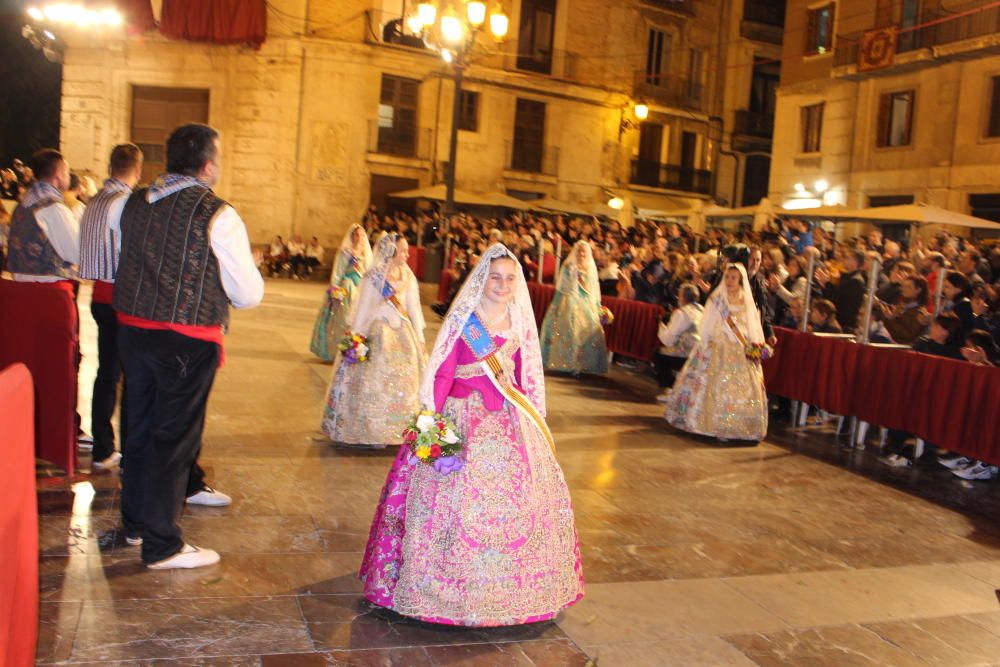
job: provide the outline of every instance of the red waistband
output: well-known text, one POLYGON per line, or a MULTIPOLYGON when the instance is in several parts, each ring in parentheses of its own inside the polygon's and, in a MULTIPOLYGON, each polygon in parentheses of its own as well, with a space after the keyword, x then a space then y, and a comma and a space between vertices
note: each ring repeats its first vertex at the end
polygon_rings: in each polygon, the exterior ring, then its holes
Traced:
POLYGON ((92 303, 111 305, 113 299, 113 295, 114 283, 112 282, 98 280, 93 283, 92 303))
POLYGON ((224 336, 222 326, 205 326, 185 325, 149 320, 128 315, 118 312, 117 317, 119 324, 149 330, 165 330, 196 339, 214 343, 219 346, 219 368, 224 365, 224 336))

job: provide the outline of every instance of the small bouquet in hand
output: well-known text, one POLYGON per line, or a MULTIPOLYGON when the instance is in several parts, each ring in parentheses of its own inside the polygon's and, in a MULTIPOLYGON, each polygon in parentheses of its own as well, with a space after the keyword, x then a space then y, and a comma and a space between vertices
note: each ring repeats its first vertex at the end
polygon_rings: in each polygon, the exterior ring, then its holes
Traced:
POLYGON ((348 294, 347 290, 343 287, 338 285, 328 287, 327 295, 330 300, 343 303, 348 294))
POLYGON ((410 462, 415 463, 419 461, 432 466, 438 473, 447 474, 460 470, 463 466, 463 462, 459 454, 461 450, 461 442, 454 422, 441 414, 425 410, 416 414, 402 434, 403 444, 411 450, 410 462))
POLYGON ((748 343, 745 347, 745 354, 747 359, 754 363, 759 364, 763 361, 765 361, 773 356, 773 348, 764 343, 748 343))
POLYGON ((350 365, 360 362, 368 361, 369 348, 367 338, 363 335, 346 331, 346 336, 339 342, 338 347, 343 356, 343 362, 350 365))
POLYGON ((599 316, 600 323, 602 327, 607 327, 614 323, 615 318, 613 312, 609 308, 605 306, 601 306, 598 312, 599 316))

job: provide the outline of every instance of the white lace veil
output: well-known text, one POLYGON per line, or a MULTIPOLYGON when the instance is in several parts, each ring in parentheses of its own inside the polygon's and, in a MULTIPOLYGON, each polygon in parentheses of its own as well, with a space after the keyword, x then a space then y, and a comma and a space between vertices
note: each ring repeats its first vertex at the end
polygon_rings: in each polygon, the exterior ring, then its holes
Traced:
POLYGON ((517 278, 509 308, 512 331, 520 337, 521 371, 517 383, 542 416, 546 414, 544 378, 537 326, 526 283, 520 264, 514 254, 503 244, 497 243, 490 246, 481 256, 476 266, 471 272, 453 302, 439 331, 420 389, 420 401, 425 408, 433 409, 435 405, 434 394, 435 375, 458 341, 469 317, 479 306, 493 260, 505 257, 515 261, 517 278))
MULTIPOLYGON (((739 341, 727 323, 723 313, 728 307, 724 275, 731 267, 739 270, 742 280, 745 322, 743 331, 750 343, 764 343, 765 341, 759 314, 755 305, 746 268, 741 263, 727 264, 723 272, 723 279, 708 299, 699 328, 700 344, 706 346, 720 335, 724 335, 733 342, 739 341)), ((734 322, 740 324, 735 315, 734 322)))
MULTIPOLYGON (((347 320, 348 325, 353 332, 366 333, 372 322, 378 309, 384 301, 382 292, 392 260, 397 251, 396 242, 400 237, 396 234, 383 234, 379 239, 375 252, 374 262, 365 274, 361 283, 359 295, 352 304, 347 320)), ((409 307, 411 303, 410 295, 401 293, 396 296, 407 311, 414 328, 422 332, 424 325, 423 317, 419 310, 419 297, 417 301, 418 306, 415 310, 409 307)), ((409 267, 405 264, 401 267, 406 278, 407 291, 418 289, 416 279, 409 267)))
POLYGON ((571 252, 567 257, 560 272, 557 289, 562 293, 572 294, 580 284, 588 293, 588 298, 596 307, 600 307, 601 301, 600 286, 598 272, 590 244, 585 240, 579 240, 573 246, 571 252), (577 254, 580 248, 584 248, 585 256, 581 264, 577 258, 577 254))
POLYGON ((372 264, 372 250, 366 233, 361 225, 355 224, 348 229, 343 238, 334 261, 334 266, 331 275, 331 284, 336 285, 348 271, 350 267, 346 256, 346 252, 353 254, 359 261, 358 271, 362 276, 372 264), (360 230, 362 239, 360 251, 353 246, 352 239, 355 230, 360 230))

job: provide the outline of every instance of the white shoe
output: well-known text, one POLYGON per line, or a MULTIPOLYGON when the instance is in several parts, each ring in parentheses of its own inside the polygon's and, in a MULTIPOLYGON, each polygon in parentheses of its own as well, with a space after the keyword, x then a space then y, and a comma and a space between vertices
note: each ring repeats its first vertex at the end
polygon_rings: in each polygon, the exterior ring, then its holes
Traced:
POLYGON ((912 463, 908 458, 895 454, 891 454, 889 455, 878 459, 880 462, 891 467, 898 468, 910 467, 912 463))
POLYGON ((108 470, 119 466, 122 456, 120 452, 115 451, 107 458, 102 461, 96 461, 92 462, 92 468, 100 470, 108 470))
POLYGON ((186 503, 196 505, 216 507, 228 506, 233 503, 231 497, 210 487, 205 486, 202 490, 186 499, 186 503))
POLYGON ((952 470, 954 470, 969 467, 975 464, 975 461, 967 457, 959 456, 960 457, 948 458, 942 458, 938 460, 941 465, 952 470))
POLYGON ((668 390, 656 396, 656 400, 661 403, 667 403, 670 397, 670 390, 668 390))
POLYGON ((220 560, 220 556, 215 550, 203 549, 191 545, 185 544, 180 552, 166 559, 153 563, 147 564, 147 568, 156 570, 179 569, 192 569, 217 564, 220 560))
POLYGON ((89 435, 81 433, 77 438, 77 446, 80 451, 92 451, 93 447, 93 437, 89 435))
POLYGON ((143 538, 141 536, 137 537, 132 537, 126 536, 125 540, 128 546, 141 546, 143 542, 143 538))
POLYGON ((952 474, 967 480, 989 480, 998 475, 998 470, 997 466, 988 465, 981 462, 978 462, 973 465, 959 470, 952 470, 952 474))

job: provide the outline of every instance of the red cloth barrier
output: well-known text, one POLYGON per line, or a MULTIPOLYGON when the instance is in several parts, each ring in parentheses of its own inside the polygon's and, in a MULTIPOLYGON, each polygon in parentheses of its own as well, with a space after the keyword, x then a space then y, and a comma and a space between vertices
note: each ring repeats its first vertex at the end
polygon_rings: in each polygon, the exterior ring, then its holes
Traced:
POLYGON ((446 302, 451 285, 455 278, 454 273, 450 270, 443 270, 440 278, 438 290, 438 302, 446 302))
POLYGON ((171 39, 220 44, 249 44, 258 49, 267 37, 267 11, 265 0, 163 0, 159 28, 161 34, 171 39))
MULTIPOLYGON (((659 306, 638 301, 602 296, 602 304, 610 309, 615 316, 615 320, 605 331, 608 350, 614 353, 645 361, 651 361, 659 345, 657 336, 659 323, 665 311, 659 306)), ((551 285, 541 285, 537 283, 528 283, 528 288, 537 322, 540 326, 554 296, 555 288, 551 285)))
POLYGON ((0 613, 0 666, 25 667, 34 664, 37 638, 39 601, 38 554, 38 521, 35 477, 33 393, 31 374, 23 364, 17 364, 0 371, 0 444, 3 448, 3 464, 0 468, 0 486, 3 490, 3 501, 0 505, 0 613))
POLYGON ((423 280, 425 272, 425 259, 426 253, 425 248, 414 246, 410 246, 407 262, 408 266, 414 273, 418 280, 423 280))
POLYGON ((77 393, 78 315, 72 292, 64 284, 22 283, 0 279, 0 367, 15 363, 25 363, 33 378, 35 385, 35 440, 37 457, 53 463, 72 475, 76 466, 76 425, 75 420, 77 393))
POLYGON ((1000 418, 996 415, 1000 401, 1000 369, 903 350, 864 345, 776 328, 779 340, 776 356, 763 364, 769 393, 809 403, 838 414, 853 416, 875 425, 907 431, 933 444, 995 464, 1000 463, 1000 418))

